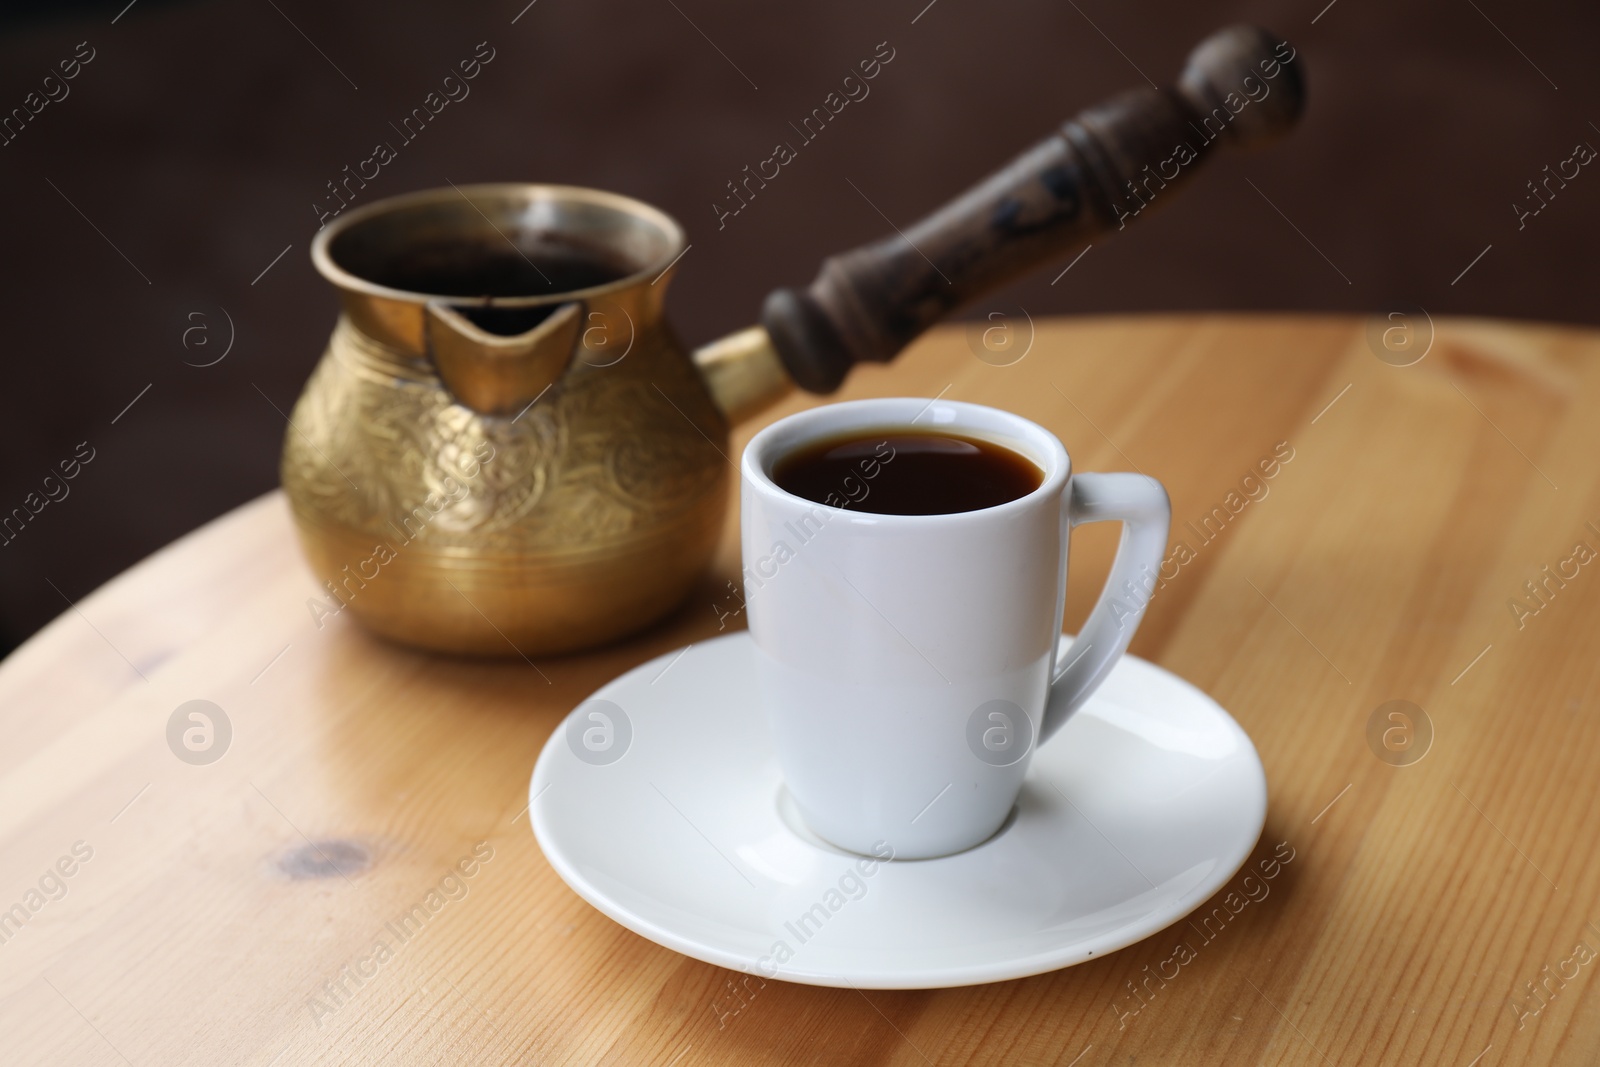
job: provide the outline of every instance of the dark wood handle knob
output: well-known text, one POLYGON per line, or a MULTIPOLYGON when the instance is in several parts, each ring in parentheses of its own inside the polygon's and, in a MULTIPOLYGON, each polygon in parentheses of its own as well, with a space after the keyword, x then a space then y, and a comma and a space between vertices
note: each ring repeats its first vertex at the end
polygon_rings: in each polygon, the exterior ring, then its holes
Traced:
POLYGON ((1234 26, 1210 36, 1193 51, 1175 86, 1129 92, 1085 111, 993 175, 901 233, 825 260, 816 279, 806 290, 778 289, 766 299, 761 320, 786 368, 802 388, 820 393, 833 391, 856 362, 891 360, 904 346, 949 311, 1165 204, 1218 145, 1266 143, 1292 127, 1305 106, 1305 80, 1292 46, 1257 26, 1234 26))

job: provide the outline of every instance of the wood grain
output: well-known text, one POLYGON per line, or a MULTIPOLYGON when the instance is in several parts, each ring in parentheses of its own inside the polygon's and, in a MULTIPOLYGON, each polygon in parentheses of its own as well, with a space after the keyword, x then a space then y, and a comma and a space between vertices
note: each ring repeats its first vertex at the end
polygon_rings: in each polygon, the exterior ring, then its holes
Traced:
MULTIPOLYGON (((343 616, 318 629, 304 603, 317 589, 296 553, 282 499, 269 495, 188 536, 75 605, 0 666, 0 910, 20 902, 77 843, 91 854, 0 948, 0 1024, 7 1063, 160 1064, 745 1063, 914 1064, 1591 1064, 1600 1045, 1600 1001, 1593 992, 1599 934, 1599 572, 1587 564, 1518 622, 1507 603, 1600 528, 1600 333, 1488 322, 1444 321, 1425 360, 1404 369, 1379 362, 1350 318, 1179 316, 1044 322, 1026 358, 1002 368, 975 359, 959 326, 933 331, 893 367, 858 370, 846 395, 938 395, 1008 407, 1055 430, 1084 470, 1140 469, 1165 481, 1193 553, 1158 594, 1133 648, 1214 694, 1254 737, 1267 767, 1271 802, 1260 857, 1286 841, 1295 859, 1209 942, 1183 923, 1103 960, 1027 980, 945 991, 864 994, 767 982, 732 999, 736 974, 681 957, 623 930, 571 894, 539 854, 522 811, 534 756, 563 714, 619 671, 717 630, 714 602, 738 569, 732 512, 715 572, 678 616, 636 640, 565 660, 470 663, 403 650, 368 637, 343 616), (1379 761, 1365 739, 1369 715, 1392 698, 1425 708, 1436 735, 1424 760, 1399 768, 1379 761), (178 761, 164 739, 172 710, 193 698, 222 706, 235 732, 225 757, 204 767, 178 761), (1282 442, 1294 455, 1207 544, 1188 532, 1282 442), (359 961, 432 890, 442 905, 380 964, 359 961), (1195 956, 1168 981, 1147 980, 1186 938, 1195 956)), ((1068 629, 1080 624, 1114 547, 1115 530, 1086 529, 1077 537, 1068 629)))

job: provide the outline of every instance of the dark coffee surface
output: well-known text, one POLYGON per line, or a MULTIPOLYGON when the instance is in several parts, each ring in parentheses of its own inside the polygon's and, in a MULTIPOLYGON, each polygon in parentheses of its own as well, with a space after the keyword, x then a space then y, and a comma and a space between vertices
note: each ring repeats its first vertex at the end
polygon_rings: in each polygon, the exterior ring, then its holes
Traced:
POLYGON ((1011 450, 988 441, 956 435, 886 430, 820 440, 784 456, 774 466, 771 479, 786 492, 823 504, 879 514, 912 515, 948 514, 990 508, 1023 496, 1040 486, 1044 475, 1031 461, 1011 450))
POLYGON ((631 273, 628 266, 608 261, 594 251, 549 243, 520 252, 504 241, 488 246, 476 241, 440 239, 413 243, 393 256, 379 256, 360 249, 334 248, 335 258, 350 271, 377 284, 409 292, 456 297, 521 297, 573 291, 611 283, 631 273))

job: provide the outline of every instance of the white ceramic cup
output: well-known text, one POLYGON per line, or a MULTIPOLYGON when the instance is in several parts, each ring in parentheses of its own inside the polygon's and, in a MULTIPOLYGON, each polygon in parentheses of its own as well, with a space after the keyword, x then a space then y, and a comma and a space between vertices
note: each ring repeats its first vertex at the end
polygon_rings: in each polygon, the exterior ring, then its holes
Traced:
POLYGON ((745 595, 780 772, 803 820, 821 838, 849 851, 911 859, 951 854, 984 842, 1002 826, 1017 799, 1034 745, 1048 739, 1095 690, 1127 647, 1153 591, 1167 538, 1171 510, 1163 486, 1150 477, 1131 473, 1073 475, 1062 442, 1039 425, 1001 410, 965 403, 898 397, 839 403, 796 413, 765 428, 746 446, 741 463, 741 522, 745 595), (893 460, 863 461, 853 483, 839 486, 844 508, 816 503, 781 490, 770 477, 777 460, 822 439, 920 431, 954 433, 989 441, 1023 455, 1042 471, 1041 485, 1023 497, 983 510, 917 517, 869 512, 872 481, 891 472, 893 460), (1124 522, 1122 542, 1105 588, 1063 664, 1057 662, 1072 526, 1105 519, 1124 522))

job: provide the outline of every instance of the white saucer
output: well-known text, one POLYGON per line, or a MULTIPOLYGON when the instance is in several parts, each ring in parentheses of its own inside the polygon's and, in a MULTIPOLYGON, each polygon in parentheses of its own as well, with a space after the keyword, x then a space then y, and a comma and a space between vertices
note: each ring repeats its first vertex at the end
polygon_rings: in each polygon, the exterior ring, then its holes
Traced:
POLYGON ((868 988, 931 988, 1014 979, 1072 965, 1134 943, 1181 919, 1224 885, 1246 860, 1265 824, 1266 792, 1264 769, 1248 736, 1220 706, 1188 683, 1144 660, 1124 656, 1095 696, 1036 754, 1012 819, 989 841, 961 854, 932 860, 872 862, 834 848, 804 830, 784 793, 757 693, 753 643, 741 631, 662 656, 608 683, 569 716, 541 752, 530 785, 530 821, 543 852, 560 876, 588 902, 635 933, 696 959, 762 976, 815 985, 868 988))

